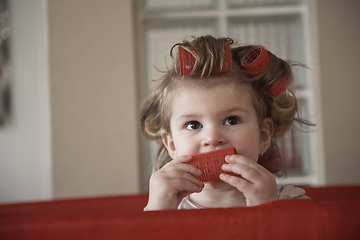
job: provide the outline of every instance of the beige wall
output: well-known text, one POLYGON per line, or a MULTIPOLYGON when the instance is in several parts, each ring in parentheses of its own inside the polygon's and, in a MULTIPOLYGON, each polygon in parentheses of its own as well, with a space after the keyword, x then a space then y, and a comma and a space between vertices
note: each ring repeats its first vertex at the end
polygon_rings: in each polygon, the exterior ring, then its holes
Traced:
POLYGON ((133 17, 131 0, 48 0, 50 58, 50 68, 52 124, 53 172, 53 189, 55 198, 88 196, 138 193, 140 189, 140 184, 137 139, 137 117, 136 92, 134 62, 134 38, 132 32, 133 17))
POLYGON ((326 166, 326 179, 328 184, 339 184, 360 183, 360 148, 359 144, 360 130, 360 58, 360 17, 359 13, 360 7, 360 1, 352 0, 318 0, 318 8, 319 52, 321 73, 322 109, 323 119, 324 139, 326 166))

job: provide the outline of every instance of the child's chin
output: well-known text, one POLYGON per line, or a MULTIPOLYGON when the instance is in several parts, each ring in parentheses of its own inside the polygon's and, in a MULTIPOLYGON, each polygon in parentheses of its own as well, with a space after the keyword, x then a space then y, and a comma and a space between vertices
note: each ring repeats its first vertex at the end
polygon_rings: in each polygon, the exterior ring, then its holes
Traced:
POLYGON ((229 184, 221 180, 212 180, 214 181, 210 181, 203 183, 205 184, 205 188, 214 189, 226 188, 230 186, 229 184))

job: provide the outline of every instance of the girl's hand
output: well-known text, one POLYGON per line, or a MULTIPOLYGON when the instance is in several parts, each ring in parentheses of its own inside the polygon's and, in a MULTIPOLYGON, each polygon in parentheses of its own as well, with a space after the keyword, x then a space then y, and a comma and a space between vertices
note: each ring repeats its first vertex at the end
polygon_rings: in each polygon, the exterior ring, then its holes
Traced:
POLYGON ((222 167, 224 171, 231 172, 238 174, 242 176, 242 178, 228 175, 229 174, 221 174, 220 177, 223 181, 235 187, 245 195, 247 206, 255 206, 273 201, 278 199, 277 184, 275 178, 272 173, 256 162, 252 160, 242 156, 236 155, 228 156, 224 160, 229 164, 224 164, 222 167))
POLYGON ((183 198, 194 192, 201 192, 204 186, 204 184, 194 176, 200 176, 202 171, 195 167, 184 163, 191 160, 191 156, 182 156, 175 159, 168 163, 163 167, 159 170, 153 173, 150 179, 149 199, 146 208, 143 210, 147 211, 171 209, 177 209, 178 206, 183 198))

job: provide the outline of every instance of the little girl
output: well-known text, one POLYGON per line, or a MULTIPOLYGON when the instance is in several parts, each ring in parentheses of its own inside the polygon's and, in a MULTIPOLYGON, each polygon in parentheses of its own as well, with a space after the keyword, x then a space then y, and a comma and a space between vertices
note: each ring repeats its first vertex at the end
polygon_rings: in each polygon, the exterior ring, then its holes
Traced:
POLYGON ((154 171, 150 179, 149 198, 146 210, 218 208, 261 205, 279 199, 306 198, 304 190, 290 185, 281 188, 277 186, 274 174, 282 171, 277 139, 286 133, 294 121, 307 122, 294 116, 298 113, 296 98, 293 92, 293 75, 289 64, 274 55, 261 46, 242 46, 229 49, 234 40, 227 38, 215 38, 211 36, 203 36, 176 45, 171 49, 170 54, 174 61, 173 65, 164 75, 159 86, 145 101, 141 114, 141 127, 145 136, 160 143, 159 153, 153 167, 154 171), (236 155, 225 156, 225 163, 221 166, 223 173, 219 174, 219 179, 203 183, 198 178, 203 171, 188 163, 193 155, 231 147, 236 148, 236 155), (173 51, 177 45, 179 53, 174 56, 173 51))

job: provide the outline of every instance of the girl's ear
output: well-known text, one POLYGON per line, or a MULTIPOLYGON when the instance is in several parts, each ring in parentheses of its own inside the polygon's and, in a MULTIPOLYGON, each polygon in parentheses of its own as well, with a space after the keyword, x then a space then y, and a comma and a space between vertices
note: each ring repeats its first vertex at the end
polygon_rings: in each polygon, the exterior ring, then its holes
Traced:
POLYGON ((274 132, 274 123, 272 119, 270 118, 265 118, 263 124, 264 127, 261 130, 261 134, 260 138, 261 142, 261 151, 260 155, 266 152, 269 148, 271 144, 271 140, 274 132))
POLYGON ((174 159, 176 156, 176 151, 173 139, 171 133, 167 132, 164 130, 162 130, 161 133, 162 140, 165 147, 166 147, 169 154, 172 159, 174 159))

